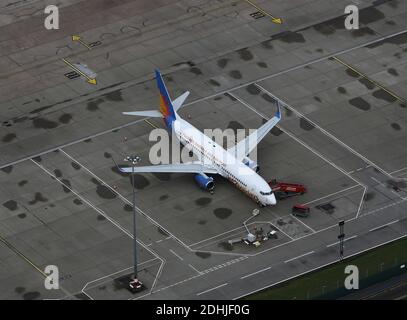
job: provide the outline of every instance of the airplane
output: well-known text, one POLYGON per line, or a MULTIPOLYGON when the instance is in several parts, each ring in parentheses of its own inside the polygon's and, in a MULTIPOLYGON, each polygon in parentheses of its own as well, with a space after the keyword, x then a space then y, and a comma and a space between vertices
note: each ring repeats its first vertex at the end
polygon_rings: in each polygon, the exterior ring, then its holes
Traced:
POLYGON ((165 164, 135 167, 119 167, 120 172, 129 173, 135 172, 144 173, 193 173, 196 181, 200 187, 212 193, 214 188, 214 179, 206 174, 217 174, 229 180, 239 189, 245 193, 262 207, 276 204, 276 198, 270 186, 258 173, 259 165, 247 156, 256 146, 281 119, 281 112, 279 103, 277 103, 278 110, 272 118, 255 131, 232 147, 226 150, 178 115, 177 111, 182 107, 190 92, 186 92, 174 100, 171 99, 159 70, 155 71, 156 80, 159 91, 159 110, 123 112, 124 115, 147 117, 163 118, 167 129, 174 134, 184 147, 188 147, 199 160, 186 163, 172 164, 165 164))

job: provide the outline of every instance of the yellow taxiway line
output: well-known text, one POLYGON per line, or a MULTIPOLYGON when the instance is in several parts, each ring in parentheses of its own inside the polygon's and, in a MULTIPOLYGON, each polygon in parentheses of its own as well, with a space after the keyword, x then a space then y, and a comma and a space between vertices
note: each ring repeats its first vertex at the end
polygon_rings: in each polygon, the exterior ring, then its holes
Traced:
POLYGON ((90 77, 84 73, 75 66, 70 62, 64 58, 62 59, 61 59, 64 63, 68 65, 69 67, 82 76, 86 78, 88 83, 95 85, 97 84, 97 80, 93 78, 90 77))
POLYGON ((156 129, 160 128, 147 119, 143 120, 152 127, 156 129))
POLYGON ((79 35, 72 35, 72 41, 77 42, 78 42, 84 46, 89 50, 90 50, 93 48, 91 47, 86 43, 85 43, 79 35))
POLYGON ((16 248, 10 243, 2 237, 0 235, 0 242, 1 242, 9 248, 20 257, 24 260, 36 270, 43 276, 47 279, 47 275, 38 267, 27 257, 16 248))
POLYGON ((403 97, 401 97, 388 89, 376 81, 370 78, 365 74, 356 69, 355 68, 344 61, 335 56, 331 57, 336 61, 344 66, 345 66, 360 76, 364 78, 373 84, 386 92, 390 95, 392 96, 399 101, 403 102, 407 102, 403 97))

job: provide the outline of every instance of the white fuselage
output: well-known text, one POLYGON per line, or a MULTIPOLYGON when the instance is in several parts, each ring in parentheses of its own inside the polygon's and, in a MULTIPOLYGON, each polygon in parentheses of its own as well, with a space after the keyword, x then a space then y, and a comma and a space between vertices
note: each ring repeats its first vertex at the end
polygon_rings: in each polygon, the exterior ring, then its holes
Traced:
POLYGON ((182 144, 190 149, 202 163, 206 164, 217 170, 219 174, 231 181, 235 186, 262 205, 276 205, 276 199, 269 185, 264 179, 253 170, 240 161, 233 155, 183 119, 179 118, 173 122, 172 127, 173 132, 182 144))

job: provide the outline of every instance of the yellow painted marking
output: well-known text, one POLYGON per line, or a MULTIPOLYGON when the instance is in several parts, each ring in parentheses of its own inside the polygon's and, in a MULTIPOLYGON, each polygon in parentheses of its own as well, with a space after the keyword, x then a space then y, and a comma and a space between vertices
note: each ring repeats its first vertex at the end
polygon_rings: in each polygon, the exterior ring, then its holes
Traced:
POLYGON ((249 4, 255 8, 260 12, 266 16, 270 17, 273 23, 280 24, 282 24, 282 19, 280 18, 275 17, 260 7, 256 4, 249 0, 243 0, 245 1, 249 4))
POLYGON ((345 66, 360 76, 364 78, 376 86, 383 90, 396 99, 402 102, 407 102, 404 98, 399 96, 382 85, 376 81, 370 78, 365 74, 356 69, 341 59, 340 59, 337 57, 333 56, 332 58, 336 61, 344 66, 345 66))
POLYGON ((91 50, 93 48, 91 47, 86 43, 83 41, 79 35, 73 35, 72 37, 72 41, 78 42, 80 43, 87 48, 89 49, 87 50, 91 50))
POLYGON ((6 245, 8 247, 15 253, 19 256, 29 264, 42 275, 46 278, 48 276, 38 267, 27 257, 16 248, 10 243, 2 237, 0 235, 0 241, 6 245))
POLYGON ((159 128, 159 127, 154 124, 147 119, 143 120, 152 127, 156 129, 159 128))
POLYGON ((93 85, 95 85, 97 84, 97 80, 93 78, 90 77, 84 73, 75 66, 70 62, 64 58, 61 60, 66 64, 72 69, 79 74, 87 79, 87 82, 93 85))

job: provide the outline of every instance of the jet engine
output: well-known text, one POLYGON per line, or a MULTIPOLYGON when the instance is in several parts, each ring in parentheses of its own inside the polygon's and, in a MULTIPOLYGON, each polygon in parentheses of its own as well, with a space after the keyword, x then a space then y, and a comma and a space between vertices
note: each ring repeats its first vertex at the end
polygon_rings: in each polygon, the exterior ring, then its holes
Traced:
POLYGON ((207 174, 201 173, 203 174, 196 174, 194 177, 195 181, 196 181, 200 188, 210 191, 213 191, 214 187, 214 180, 213 178, 206 175, 207 174))
POLYGON ((242 161, 244 164, 256 172, 259 172, 260 168, 257 162, 250 159, 251 158, 245 157, 242 161))

